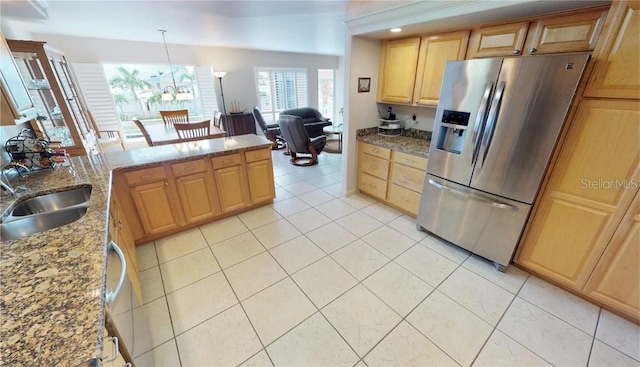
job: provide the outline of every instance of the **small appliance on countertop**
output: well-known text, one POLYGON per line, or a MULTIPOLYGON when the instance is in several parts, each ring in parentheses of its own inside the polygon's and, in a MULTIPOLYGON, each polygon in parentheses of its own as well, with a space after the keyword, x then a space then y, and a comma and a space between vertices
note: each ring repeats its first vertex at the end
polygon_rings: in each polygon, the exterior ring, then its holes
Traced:
POLYGON ((400 136, 402 132, 403 128, 403 121, 399 120, 395 120, 380 119, 380 124, 378 127, 378 134, 385 136, 400 136))

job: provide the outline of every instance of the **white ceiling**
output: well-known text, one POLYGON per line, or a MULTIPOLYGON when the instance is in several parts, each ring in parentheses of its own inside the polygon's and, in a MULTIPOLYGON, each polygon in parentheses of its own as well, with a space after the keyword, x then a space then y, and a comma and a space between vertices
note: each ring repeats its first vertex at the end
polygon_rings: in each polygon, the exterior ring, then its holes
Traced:
POLYGON ((579 0, 561 1, 539 0, 356 0, 352 1, 314 0, 239 0, 232 1, 206 0, 0 0, 0 22, 7 38, 24 38, 34 34, 53 34, 162 43, 162 37, 158 30, 165 28, 167 43, 224 47, 331 55, 344 55, 346 26, 355 35, 377 38, 386 38, 466 27, 478 24, 608 3, 611 0, 579 0), (387 29, 401 25, 404 29, 403 34, 389 34, 387 29))

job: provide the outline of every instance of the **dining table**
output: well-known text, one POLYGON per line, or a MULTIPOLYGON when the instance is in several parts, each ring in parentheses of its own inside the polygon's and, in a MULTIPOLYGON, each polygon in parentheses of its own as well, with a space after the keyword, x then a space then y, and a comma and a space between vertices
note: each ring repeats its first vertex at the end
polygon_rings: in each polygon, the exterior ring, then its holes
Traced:
POLYGON ((215 126, 211 121, 210 131, 210 135, 201 137, 184 139, 179 137, 177 131, 172 124, 145 124, 144 126, 148 133, 154 146, 175 144, 189 141, 211 139, 225 137, 227 133, 219 127, 215 126))

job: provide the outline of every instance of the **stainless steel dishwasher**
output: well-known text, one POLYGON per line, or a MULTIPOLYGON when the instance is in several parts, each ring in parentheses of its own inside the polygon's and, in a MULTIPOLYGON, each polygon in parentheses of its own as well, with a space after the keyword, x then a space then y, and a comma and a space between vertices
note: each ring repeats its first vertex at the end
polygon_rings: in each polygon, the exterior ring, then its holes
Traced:
MULTIPOLYGON (((130 362, 137 366, 154 366, 153 353, 148 353, 152 348, 150 329, 147 315, 143 306, 135 295, 130 281, 127 275, 127 265, 125 257, 122 251, 115 242, 111 241, 108 246, 107 269, 106 311, 116 330, 117 345, 124 356, 125 366, 130 362)), ((105 351, 104 355, 114 354, 107 351, 108 339, 104 344, 105 351)), ((117 364, 113 366, 121 366, 117 364)))

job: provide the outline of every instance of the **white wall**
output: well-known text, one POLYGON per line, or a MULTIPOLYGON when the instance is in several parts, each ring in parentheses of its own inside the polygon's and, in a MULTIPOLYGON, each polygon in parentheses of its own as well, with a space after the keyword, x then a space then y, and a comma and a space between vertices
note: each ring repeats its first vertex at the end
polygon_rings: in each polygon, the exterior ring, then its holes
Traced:
MULTIPOLYGON (((332 56, 262 51, 202 46, 167 44, 173 65, 183 65, 211 66, 215 70, 226 71, 227 75, 222 79, 227 109, 230 109, 230 101, 237 100, 243 108, 248 110, 259 103, 255 86, 254 67, 275 67, 306 68, 308 72, 309 98, 309 105, 318 108, 318 92, 317 79, 318 69, 338 69, 338 56, 332 56)), ((103 39, 47 34, 33 34, 33 39, 44 41, 64 52, 69 62, 155 63, 167 64, 166 52, 163 43, 157 43, 103 39)), ((342 105, 342 101, 336 100, 336 105, 342 105)), ((162 35, 158 34, 160 40, 162 35)))
POLYGON ((356 130, 369 127, 374 127, 378 125, 378 112, 376 106, 376 95, 378 80, 378 72, 381 41, 378 40, 354 37, 347 33, 345 59, 346 68, 345 73, 347 77, 345 81, 345 124, 343 136, 343 191, 349 194, 356 190, 357 152, 356 130), (357 93, 358 77, 371 77, 370 93, 357 93))

